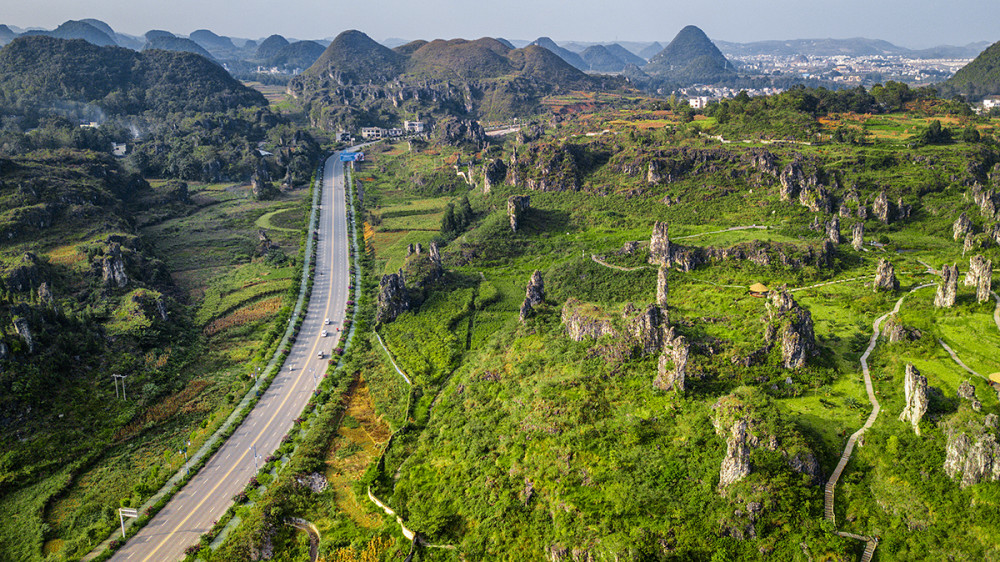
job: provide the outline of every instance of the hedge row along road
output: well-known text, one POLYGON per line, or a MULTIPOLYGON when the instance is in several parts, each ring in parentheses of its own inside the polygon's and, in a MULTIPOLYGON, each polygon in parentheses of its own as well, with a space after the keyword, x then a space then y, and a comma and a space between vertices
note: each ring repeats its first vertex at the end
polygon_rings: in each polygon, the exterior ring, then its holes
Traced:
POLYGON ((137 534, 112 557, 114 562, 145 562, 183 559, 185 548, 198 543, 199 539, 228 508, 234 495, 243 490, 255 473, 254 445, 259 464, 277 448, 310 398, 318 380, 325 374, 331 351, 339 344, 349 291, 349 242, 344 168, 337 152, 326 161, 321 198, 315 280, 306 316, 282 372, 277 375, 253 411, 199 473, 137 534), (323 329, 329 330, 329 337, 320 336, 323 329), (328 317, 331 325, 323 324, 328 317))

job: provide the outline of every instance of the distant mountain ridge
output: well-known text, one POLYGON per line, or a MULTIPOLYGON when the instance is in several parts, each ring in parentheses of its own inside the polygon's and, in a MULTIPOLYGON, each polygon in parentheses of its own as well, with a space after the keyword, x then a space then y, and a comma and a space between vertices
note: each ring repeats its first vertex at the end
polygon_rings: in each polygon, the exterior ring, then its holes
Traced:
POLYGON ((186 52, 199 55, 209 60, 215 60, 215 57, 206 50, 200 45, 191 39, 173 36, 159 35, 148 41, 143 50, 149 50, 156 49, 175 52, 186 52))
POLYGON ((586 70, 590 67, 582 58, 579 54, 573 52, 560 46, 548 37, 540 37, 530 44, 537 45, 545 48, 552 52, 569 64, 580 70, 586 70))
POLYGON ((783 40, 772 40, 744 43, 715 41, 721 51, 731 56, 752 56, 759 55, 786 56, 802 55, 809 56, 834 56, 838 55, 857 56, 892 55, 899 56, 911 56, 915 58, 973 58, 989 44, 985 42, 970 43, 964 46, 939 46, 926 49, 912 49, 901 47, 884 40, 857 37, 841 39, 826 38, 783 40))

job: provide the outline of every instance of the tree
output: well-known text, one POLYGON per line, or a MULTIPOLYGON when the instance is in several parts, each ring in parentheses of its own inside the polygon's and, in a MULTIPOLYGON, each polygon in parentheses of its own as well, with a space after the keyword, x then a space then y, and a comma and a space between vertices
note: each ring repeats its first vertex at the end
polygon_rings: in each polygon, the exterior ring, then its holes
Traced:
POLYGON ((978 130, 974 125, 970 124, 963 131, 962 136, 962 140, 967 143, 977 143, 982 139, 978 130))

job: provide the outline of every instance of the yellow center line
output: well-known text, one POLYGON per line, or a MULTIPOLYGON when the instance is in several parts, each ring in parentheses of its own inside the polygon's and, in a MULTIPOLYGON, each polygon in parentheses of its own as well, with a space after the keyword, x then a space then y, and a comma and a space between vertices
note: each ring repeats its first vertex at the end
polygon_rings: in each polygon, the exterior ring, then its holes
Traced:
MULTIPOLYGON (((190 518, 199 510, 242 463, 242 461, 249 452, 249 448, 244 450, 232 467, 189 513, 182 519, 172 531, 165 536, 157 546, 141 562, 146 562, 152 558, 158 550, 172 538, 190 518)), ((251 442, 255 442, 261 438, 281 411, 294 392, 288 392, 265 426, 251 442)), ((317 337, 306 363, 299 372, 293 385, 294 389, 299 383, 304 373, 310 356, 314 356, 322 338, 317 337)), ((331 279, 328 291, 326 312, 328 315, 332 300, 334 283, 331 279)), ((334 247, 331 244, 331 260, 334 247)), ((333 176, 336 177, 336 163, 333 176)), ((336 190, 334 185, 334 197, 336 197, 336 190)))

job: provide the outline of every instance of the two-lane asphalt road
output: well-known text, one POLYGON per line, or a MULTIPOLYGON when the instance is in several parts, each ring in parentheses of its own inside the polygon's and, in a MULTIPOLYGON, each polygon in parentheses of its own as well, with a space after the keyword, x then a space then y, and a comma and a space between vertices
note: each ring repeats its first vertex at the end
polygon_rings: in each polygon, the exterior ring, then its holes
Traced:
POLYGON ((187 547, 194 544, 228 508, 234 495, 243 490, 255 471, 254 448, 260 463, 278 447, 309 399, 319 379, 326 370, 330 354, 340 341, 348 294, 350 256, 345 194, 346 190, 343 165, 337 152, 326 161, 318 229, 319 233, 316 261, 316 275, 306 317, 283 370, 279 373, 248 417, 194 478, 139 532, 112 557, 115 562, 141 562, 179 560, 187 547), (323 329, 329 330, 329 337, 320 336, 323 329), (330 325, 323 325, 326 318, 332 320, 330 325))

